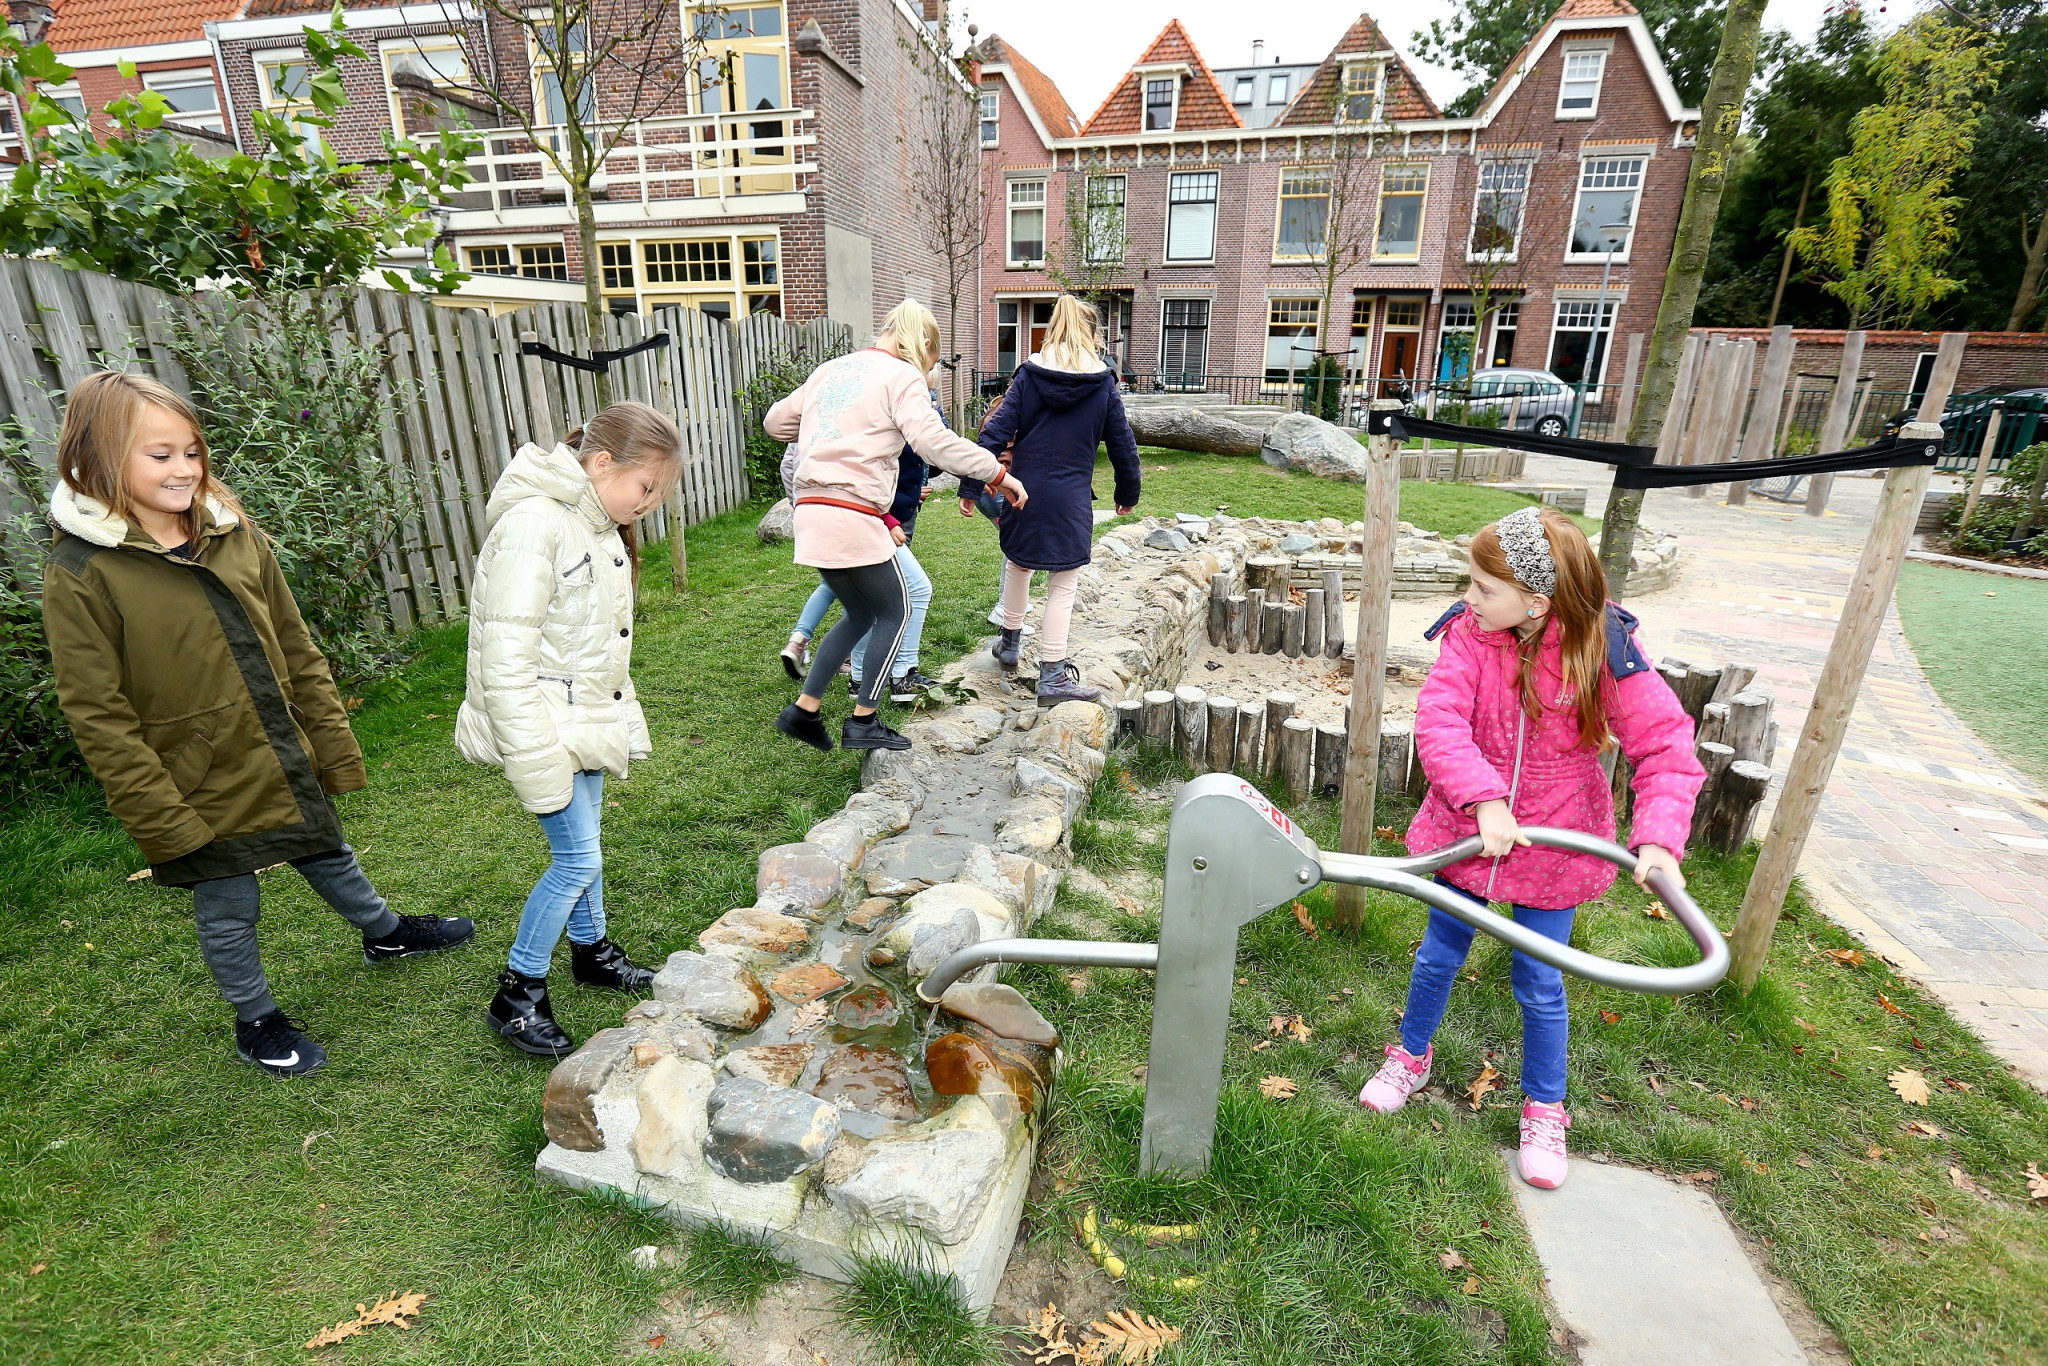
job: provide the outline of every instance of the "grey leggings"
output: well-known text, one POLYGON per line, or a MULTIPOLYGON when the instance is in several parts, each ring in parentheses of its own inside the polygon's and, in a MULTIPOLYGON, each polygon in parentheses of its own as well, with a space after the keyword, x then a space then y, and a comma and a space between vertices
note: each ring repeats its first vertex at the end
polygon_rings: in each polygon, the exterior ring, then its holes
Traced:
MULTIPOLYGON (((223 998, 234 1006, 239 1019, 252 1022, 277 1011, 261 964, 256 929, 260 911, 258 880, 253 872, 199 882, 192 887, 201 954, 223 998)), ((353 850, 345 845, 340 850, 294 859, 291 863, 333 910, 369 935, 385 934, 399 922, 359 867, 353 850)))
POLYGON ((821 579, 841 602, 844 615, 816 649, 804 690, 810 696, 823 698, 827 687, 865 634, 867 647, 857 701, 861 706, 874 707, 889 686, 895 659, 902 643, 909 617, 909 591, 901 567, 894 556, 879 564, 842 569, 820 569, 821 579))

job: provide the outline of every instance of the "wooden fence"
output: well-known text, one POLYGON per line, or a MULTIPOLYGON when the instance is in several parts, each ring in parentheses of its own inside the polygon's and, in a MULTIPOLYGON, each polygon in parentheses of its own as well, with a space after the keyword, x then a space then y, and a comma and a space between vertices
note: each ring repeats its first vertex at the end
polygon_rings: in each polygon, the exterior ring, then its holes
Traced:
MULTIPOLYGON (((344 311, 347 337, 387 355, 386 417, 380 433, 385 459, 410 474, 419 494, 417 511, 382 557, 383 578, 393 623, 401 628, 463 617, 490 490, 520 444, 550 444, 597 411, 596 375, 520 354, 523 336, 570 355, 587 356, 594 348, 581 304, 549 303, 492 318, 477 309, 437 307, 422 296, 359 288, 344 311)), ((851 330, 820 318, 796 327, 762 313, 733 326, 691 308, 669 307, 651 316, 606 316, 594 349, 619 350, 666 331, 670 344, 616 362, 610 370, 614 398, 644 401, 678 420, 690 461, 671 499, 641 524, 642 539, 653 540, 731 509, 749 498, 741 392, 759 371, 797 347, 846 349, 851 330)), ((110 366, 150 374, 189 397, 191 381, 170 349, 167 320, 187 303, 150 288, 41 261, 0 258, 0 407, 29 431, 47 470, 66 390, 94 371, 110 366)), ((1 492, 40 507, 45 487, 1 492)))

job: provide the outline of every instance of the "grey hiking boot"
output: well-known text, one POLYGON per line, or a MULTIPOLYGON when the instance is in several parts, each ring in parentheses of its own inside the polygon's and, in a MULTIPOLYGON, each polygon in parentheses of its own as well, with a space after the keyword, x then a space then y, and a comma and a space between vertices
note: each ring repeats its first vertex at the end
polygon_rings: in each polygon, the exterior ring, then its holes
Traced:
POLYGON ((1018 665, 1021 648, 1021 628, 1015 629, 1006 628, 1001 631, 992 647, 991 652, 996 660, 1006 669, 1013 669, 1018 665))
POLYGON ((1037 690, 1037 703, 1043 707, 1069 701, 1097 701, 1101 694, 1101 689, 1080 683, 1078 669, 1069 659, 1040 663, 1037 690))

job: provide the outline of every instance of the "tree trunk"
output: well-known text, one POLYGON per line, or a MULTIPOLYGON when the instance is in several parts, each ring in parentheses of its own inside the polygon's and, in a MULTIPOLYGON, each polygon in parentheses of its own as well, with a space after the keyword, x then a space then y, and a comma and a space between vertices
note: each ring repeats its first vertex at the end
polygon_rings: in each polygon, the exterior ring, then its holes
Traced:
MULTIPOLYGON (((1725 183, 1733 144, 1739 131, 1743 99, 1754 70, 1764 0, 1730 0, 1692 160, 1686 193, 1647 358, 1642 393, 1627 438, 1631 444, 1656 445, 1672 398, 1679 359, 1692 322, 1725 183)), ((1603 519, 1601 558, 1611 597, 1623 598, 1644 494, 1640 489, 1611 492, 1603 519)))
POLYGON ((1790 268, 1794 254, 1793 237, 1802 227, 1804 211, 1807 205, 1813 174, 1810 166, 1804 178, 1792 228, 1786 239, 1780 270, 1766 327, 1767 331, 1774 329, 1788 281, 1790 268))
POLYGON ((2044 264, 2044 257, 2048 257, 2048 209, 2044 211, 2027 250, 2026 263, 2015 304, 2006 331, 2026 331, 2028 320, 2040 302, 2039 290, 2044 264))
MULTIPOLYGON (((585 311, 592 351, 603 349, 603 323, 606 307, 602 291, 602 279, 594 204, 590 183, 596 168, 591 146, 573 116, 570 127, 571 187, 581 242, 585 311)), ((596 403, 601 408, 611 403, 612 393, 609 371, 595 374, 596 403)))

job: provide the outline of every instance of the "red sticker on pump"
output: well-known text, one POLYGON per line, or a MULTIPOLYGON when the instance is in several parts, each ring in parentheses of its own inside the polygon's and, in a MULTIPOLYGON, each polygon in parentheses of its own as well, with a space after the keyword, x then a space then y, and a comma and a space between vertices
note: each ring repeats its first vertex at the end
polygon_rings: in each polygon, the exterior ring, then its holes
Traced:
POLYGON ((1240 793, 1264 814, 1280 831, 1291 839, 1296 837, 1296 832, 1289 818, 1278 808, 1265 798, 1263 794, 1248 783, 1240 782, 1240 793))

